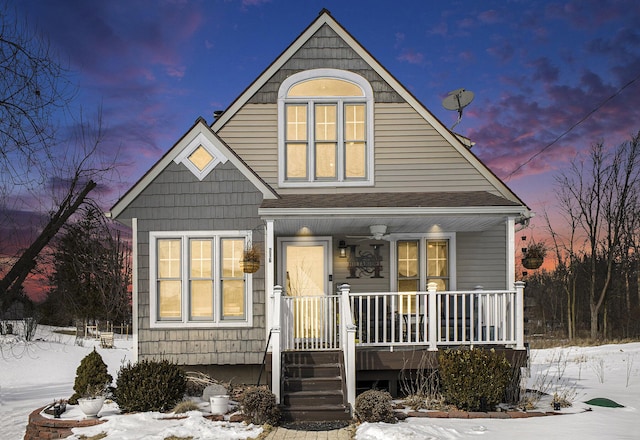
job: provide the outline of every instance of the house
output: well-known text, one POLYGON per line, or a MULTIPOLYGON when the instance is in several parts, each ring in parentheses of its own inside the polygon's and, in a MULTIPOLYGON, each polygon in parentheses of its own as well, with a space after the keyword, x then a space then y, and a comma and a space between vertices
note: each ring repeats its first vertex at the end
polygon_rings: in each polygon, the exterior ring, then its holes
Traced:
POLYGON ((446 128, 324 9, 291 45, 210 124, 199 118, 166 154, 113 206, 110 215, 133 230, 135 349, 139 360, 163 356, 193 369, 204 369, 216 377, 250 383, 270 375, 269 384, 290 417, 336 418, 336 414, 314 414, 314 410, 336 410, 348 416, 358 388, 375 383, 397 393, 399 370, 415 368, 419 357, 433 356, 443 347, 468 345, 497 347, 514 358, 526 353, 523 338, 523 283, 515 281, 515 229, 532 215, 526 205, 470 151, 471 142, 446 128), (255 273, 245 273, 242 268, 243 253, 250 244, 262 250, 261 265, 255 273))

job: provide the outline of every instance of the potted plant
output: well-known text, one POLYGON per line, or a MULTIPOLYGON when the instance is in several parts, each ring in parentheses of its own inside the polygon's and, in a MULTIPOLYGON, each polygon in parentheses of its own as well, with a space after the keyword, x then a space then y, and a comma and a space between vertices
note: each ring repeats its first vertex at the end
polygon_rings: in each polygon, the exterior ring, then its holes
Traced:
POLYGON ((108 384, 98 385, 88 386, 86 391, 78 401, 78 405, 87 418, 95 418, 101 410, 105 400, 108 387, 108 384))
POLYGON ((534 270, 539 268, 542 264, 546 255, 547 250, 545 245, 543 242, 539 243, 532 242, 524 251, 522 262, 523 266, 528 269, 534 270))
POLYGON ((259 269, 260 265, 260 255, 261 253, 259 248, 253 244, 249 243, 245 249, 242 258, 240 262, 240 266, 245 273, 255 273, 259 269))

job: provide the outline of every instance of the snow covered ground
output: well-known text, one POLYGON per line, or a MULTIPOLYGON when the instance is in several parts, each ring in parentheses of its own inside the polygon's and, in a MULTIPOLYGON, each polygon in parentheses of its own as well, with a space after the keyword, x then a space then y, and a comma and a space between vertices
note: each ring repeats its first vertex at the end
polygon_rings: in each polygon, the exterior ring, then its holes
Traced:
MULTIPOLYGON (((427 439, 432 440, 482 438, 504 440, 517 438, 521 440, 536 439, 640 439, 637 422, 640 405, 640 343, 590 347, 575 347, 532 350, 532 365, 527 387, 541 389, 551 395, 555 392, 574 401, 573 407, 559 411, 567 415, 508 420, 494 419, 430 419, 412 418, 396 424, 361 424, 357 430, 357 440, 427 439), (611 399, 623 405, 623 408, 611 408, 584 404, 588 400, 599 397, 611 399)), ((34 342, 26 343, 18 338, 9 336, 0 337, 0 438, 8 440, 23 439, 29 413, 55 399, 68 398, 72 393, 75 371, 81 360, 97 345, 97 341, 84 341, 78 346, 75 337, 51 332, 50 328, 41 326, 34 342)), ((92 435, 100 431, 108 432, 107 439, 130 440, 138 439, 161 440, 170 435, 193 436, 194 440, 201 439, 244 439, 258 436, 262 428, 235 423, 207 421, 197 412, 192 412, 187 420, 161 420, 161 414, 155 413, 122 416, 113 414, 105 417, 110 420, 105 424, 76 431, 76 435, 92 435)), ((114 350, 97 347, 114 379, 121 364, 131 359, 131 340, 116 338, 114 350)), ((550 410, 548 397, 537 402, 541 411, 550 410)), ((71 407, 70 411, 77 411, 78 418, 82 417, 77 408, 71 407)), ((100 415, 113 413, 107 410, 100 415)))

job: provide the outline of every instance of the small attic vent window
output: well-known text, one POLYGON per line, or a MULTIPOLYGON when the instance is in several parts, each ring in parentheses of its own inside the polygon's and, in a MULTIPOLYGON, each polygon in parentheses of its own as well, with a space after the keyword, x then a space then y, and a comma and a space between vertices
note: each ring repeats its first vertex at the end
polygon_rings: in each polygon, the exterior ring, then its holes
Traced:
POLYGON ((218 164, 227 162, 227 158, 223 153, 220 148, 216 147, 210 137, 206 136, 202 133, 198 133, 182 150, 174 159, 174 163, 183 163, 199 180, 203 180, 218 164))
POLYGON ((215 157, 211 154, 201 145, 189 156, 189 161, 195 165, 202 172, 211 162, 215 160, 215 157))

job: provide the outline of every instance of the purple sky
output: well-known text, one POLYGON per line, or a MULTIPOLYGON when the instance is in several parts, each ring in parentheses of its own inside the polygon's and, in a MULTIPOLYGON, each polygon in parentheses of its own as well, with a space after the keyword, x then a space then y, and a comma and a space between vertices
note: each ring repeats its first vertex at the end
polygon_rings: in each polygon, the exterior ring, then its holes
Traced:
POLYGON ((430 1, 324 0, 128 1, 68 0, 62 1, 14 0, 16 8, 49 39, 50 43, 71 66, 79 86, 78 104, 88 116, 102 106, 106 137, 101 147, 107 156, 119 149, 119 184, 103 189, 104 207, 109 207, 185 133, 199 115, 211 123, 213 111, 224 109, 326 8, 363 46, 449 128, 456 120, 456 113, 444 109, 440 103, 449 91, 463 87, 476 93, 456 130, 476 142, 473 151, 539 215, 533 224, 542 230, 541 210, 553 206, 553 176, 567 167, 567 162, 599 140, 615 146, 640 129, 640 4, 637 0, 511 1, 430 1), (512 175, 517 169, 589 113, 597 109, 591 116, 512 175))

